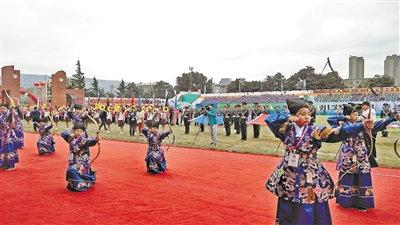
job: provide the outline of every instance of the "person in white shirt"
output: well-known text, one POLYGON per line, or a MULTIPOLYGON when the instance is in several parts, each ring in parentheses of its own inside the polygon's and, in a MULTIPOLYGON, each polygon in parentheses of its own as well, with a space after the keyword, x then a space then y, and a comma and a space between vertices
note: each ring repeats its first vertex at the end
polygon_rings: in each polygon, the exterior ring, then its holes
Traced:
MULTIPOLYGON (((370 152, 372 149, 372 154, 370 154, 369 160, 372 168, 373 167, 378 167, 377 160, 378 160, 377 156, 375 143, 376 141, 377 133, 373 131, 372 136, 372 145, 371 143, 371 139, 368 135, 364 137, 365 144, 370 152)), ((366 101, 362 102, 361 106, 362 112, 360 117, 359 115, 359 120, 364 121, 362 120, 368 119, 372 119, 370 120, 376 121, 376 110, 371 107, 370 102, 366 101)))
POLYGON ((125 108, 121 107, 119 112, 117 114, 118 121, 118 125, 120 128, 120 134, 123 134, 123 129, 125 122, 125 114, 124 109, 125 108))

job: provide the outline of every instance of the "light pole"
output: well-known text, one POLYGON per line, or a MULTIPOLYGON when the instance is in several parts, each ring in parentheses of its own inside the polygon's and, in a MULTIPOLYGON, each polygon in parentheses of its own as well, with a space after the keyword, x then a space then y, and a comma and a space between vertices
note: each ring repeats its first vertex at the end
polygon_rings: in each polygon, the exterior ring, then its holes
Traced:
POLYGON ((190 92, 192 92, 192 72, 193 74, 192 70, 193 72, 193 67, 189 67, 190 72, 191 70, 190 75, 190 92))
POLYGON ((41 90, 41 97, 42 105, 46 102, 45 99, 46 101, 45 96, 45 89, 44 89, 46 84, 45 81, 41 81, 43 82, 40 82, 41 90))

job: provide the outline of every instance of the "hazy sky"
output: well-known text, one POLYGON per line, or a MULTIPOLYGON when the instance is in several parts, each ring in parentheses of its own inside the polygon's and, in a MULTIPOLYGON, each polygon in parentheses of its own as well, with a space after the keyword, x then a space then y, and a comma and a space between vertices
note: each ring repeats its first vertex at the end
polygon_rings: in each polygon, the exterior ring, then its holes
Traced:
MULTIPOLYGON (((372 77, 376 74, 383 75, 385 56, 399 53, 399 1, 300 1, 209 0, 197 1, 193 0, 97 1, 80 0, 38 1, 1 0, 1 66, 13 65, 24 74, 44 74, 51 75, 62 69, 71 77, 76 71, 76 61, 80 59, 82 72, 89 78, 117 80, 139 83, 156 82, 162 80, 175 86, 176 77, 188 72, 190 67, 217 83, 223 78, 244 78, 248 81, 258 81, 280 72, 287 78, 307 66, 312 66, 320 74, 329 56, 332 65, 342 78, 348 78, 350 55, 365 58, 365 77, 372 77)), ((324 74, 330 69, 326 68, 324 74)))

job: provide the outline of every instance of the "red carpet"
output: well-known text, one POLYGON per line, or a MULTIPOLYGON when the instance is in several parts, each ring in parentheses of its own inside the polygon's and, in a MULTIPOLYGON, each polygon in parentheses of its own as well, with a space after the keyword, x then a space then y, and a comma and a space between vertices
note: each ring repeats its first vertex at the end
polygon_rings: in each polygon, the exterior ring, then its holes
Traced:
MULTIPOLYGON (((178 147, 172 146, 166 154, 168 169, 164 174, 150 175, 146 172, 144 159, 147 145, 141 144, 102 140, 101 156, 93 163, 93 168, 98 170, 98 181, 94 187, 87 192, 77 193, 70 192, 66 188, 65 174, 67 166, 67 144, 57 135, 57 149, 55 155, 39 156, 36 149, 37 134, 26 133, 25 148, 19 150, 20 160, 16 170, 7 172, 0 170, 1 186, 0 224, 273 224, 276 211, 277 198, 264 188, 265 182, 281 157, 231 153, 178 147)), ((399 204, 400 169, 373 168, 373 176, 376 208, 363 213, 353 209, 342 209, 331 200, 330 205, 334 224, 400 224, 399 204)), ((323 163, 335 179, 338 173, 334 169, 334 163, 323 163)), ((93 155, 97 154, 97 146, 91 150, 93 155)))

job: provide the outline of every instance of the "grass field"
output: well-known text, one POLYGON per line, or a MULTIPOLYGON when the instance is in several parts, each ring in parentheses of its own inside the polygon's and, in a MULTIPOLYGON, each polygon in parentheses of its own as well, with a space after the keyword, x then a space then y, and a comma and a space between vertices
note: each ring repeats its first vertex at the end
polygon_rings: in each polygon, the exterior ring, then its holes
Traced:
MULTIPOLYGON (((225 130, 222 125, 218 127, 218 138, 217 145, 213 146, 209 144, 211 140, 207 124, 204 132, 199 132, 199 127, 191 124, 189 134, 184 134, 184 126, 174 126, 172 127, 175 140, 173 144, 170 148, 177 146, 193 147, 223 151, 244 153, 273 155, 280 156, 284 154, 283 148, 280 144, 280 140, 274 137, 272 133, 266 125, 261 125, 260 138, 253 138, 253 129, 252 125, 248 126, 247 133, 247 141, 240 141, 240 135, 234 134, 233 125, 231 128, 231 136, 225 136, 225 130)), ((382 137, 378 132, 376 144, 378 159, 378 164, 381 166, 396 168, 400 168, 400 160, 394 152, 394 143, 400 136, 400 130, 394 129, 389 129, 389 133, 388 137, 382 137)), ((111 133, 106 133, 105 129, 100 131, 100 137, 104 139, 125 141, 130 142, 146 142, 145 136, 139 136, 137 132, 133 137, 129 137, 129 127, 126 123, 124 127, 124 134, 120 134, 120 128, 115 124, 111 124, 111 133)), ((341 143, 323 143, 322 147, 318 152, 318 156, 321 160, 332 161, 337 161, 336 155, 341 143)), ((316 125, 327 125, 327 116, 318 115, 316 125)), ((96 126, 90 123, 88 131, 90 137, 96 136, 96 126)), ((66 126, 64 122, 59 122, 56 134, 59 134, 64 131, 66 126)), ((165 147, 173 142, 173 138, 171 134, 170 137, 162 142, 165 147)), ((33 132, 32 124, 28 129, 26 121, 24 121, 24 127, 26 132, 33 132)), ((160 132, 162 130, 160 125, 160 132)), ((168 126, 164 128, 167 130, 168 126)))

